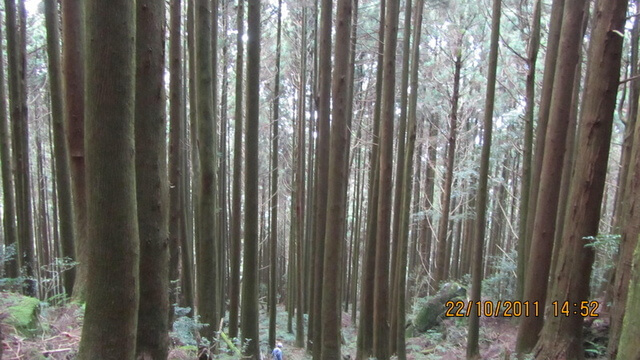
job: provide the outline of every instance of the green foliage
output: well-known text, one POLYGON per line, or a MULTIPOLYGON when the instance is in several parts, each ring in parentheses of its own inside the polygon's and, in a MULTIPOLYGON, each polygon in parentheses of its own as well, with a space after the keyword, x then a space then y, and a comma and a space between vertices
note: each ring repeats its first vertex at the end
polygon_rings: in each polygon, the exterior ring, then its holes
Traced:
POLYGON ((488 258, 490 265, 494 270, 494 272, 484 280, 482 285, 483 295, 490 299, 515 299, 515 296, 517 281, 516 271, 517 267, 517 255, 515 250, 508 253, 504 253, 501 255, 488 258))
POLYGON ((615 257, 618 251, 621 238, 621 235, 617 234, 600 234, 596 236, 590 236, 582 238, 587 242, 583 246, 593 248, 596 254, 591 277, 591 293, 596 295, 611 281, 610 276, 614 266, 615 266, 615 257))
MULTIPOLYGON (((174 311, 176 318, 173 325, 173 329, 170 335, 172 338, 176 338, 180 343, 189 346, 198 346, 198 338, 197 338, 199 330, 209 325, 199 322, 199 316, 192 317, 186 316, 192 309, 174 306, 174 311)), ((206 339, 203 339, 206 343, 206 339)))

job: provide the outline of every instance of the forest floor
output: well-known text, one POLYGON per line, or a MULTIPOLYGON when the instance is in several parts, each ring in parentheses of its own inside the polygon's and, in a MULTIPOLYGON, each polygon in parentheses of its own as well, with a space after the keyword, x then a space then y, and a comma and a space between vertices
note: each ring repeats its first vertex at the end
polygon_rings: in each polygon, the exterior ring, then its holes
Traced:
MULTIPOLYGON (((38 316, 38 330, 31 333, 20 332, 14 327, 7 325, 4 320, 1 325, 3 354, 0 359, 16 360, 27 359, 74 359, 79 345, 82 325, 82 307, 73 304, 62 306, 53 306, 43 307, 38 316)), ((436 330, 431 330, 419 336, 407 338, 407 358, 414 360, 450 360, 465 359, 466 352, 467 322, 463 319, 448 319, 436 330)), ((508 318, 481 318, 480 345, 482 359, 505 359, 505 352, 511 353, 515 346, 515 338, 517 330, 517 322, 508 318)), ((181 323, 182 327, 171 334, 172 345, 169 359, 181 360, 195 359, 195 346, 189 344, 189 339, 185 338, 185 333, 192 333, 198 324, 188 319, 183 318, 181 323)), ((305 349, 295 348, 295 334, 287 332, 287 313, 280 306, 277 323, 278 338, 284 345, 283 349, 286 360, 301 360, 312 359, 305 349)), ((344 312, 343 317, 343 354, 355 359, 355 347, 357 335, 351 317, 344 312)), ((264 312, 261 317, 261 346, 266 355, 267 349, 266 343, 268 318, 264 312)), ((236 357, 220 354, 219 359, 233 359, 236 357)))

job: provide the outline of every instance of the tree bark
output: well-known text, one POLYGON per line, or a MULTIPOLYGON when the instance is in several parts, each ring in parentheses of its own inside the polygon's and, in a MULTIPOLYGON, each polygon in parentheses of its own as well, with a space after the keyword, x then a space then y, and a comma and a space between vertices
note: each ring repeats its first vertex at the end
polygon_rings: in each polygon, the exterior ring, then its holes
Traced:
MULTIPOLYGON (((485 104, 483 138, 476 208, 476 225, 473 244, 472 279, 470 302, 480 303, 481 299, 483 253, 486 227, 486 215, 488 191, 488 184, 491 149, 493 119, 495 96, 496 77, 498 58, 500 28, 501 6, 501 0, 493 0, 492 13, 491 40, 489 58, 485 104)), ((467 359, 479 359, 479 323, 480 317, 471 315, 469 319, 469 333, 467 341, 467 359)))
MULTIPOLYGON (((578 145, 569 196, 563 238, 551 298, 561 302, 578 303, 589 299, 589 282, 594 256, 594 249, 585 245, 585 240, 597 235, 604 188, 616 100, 616 90, 618 89, 623 38, 618 33, 624 30, 627 0, 598 1, 596 5, 596 21, 591 36, 585 86, 584 107, 581 118, 578 145)), ((576 315, 549 318, 546 322, 536 349, 536 356, 551 359, 561 358, 582 359, 584 355, 582 332, 583 326, 583 317, 576 315)), ((567 2, 567 9, 571 9, 571 4, 567 2)))
MULTIPOLYGON (((555 73, 549 120, 546 137, 540 182, 541 191, 537 194, 535 223, 531 241, 530 255, 523 301, 539 302, 541 310, 545 308, 554 237, 560 187, 559 178, 562 172, 568 122, 572 99, 575 70, 577 65, 585 0, 567 0, 564 9, 562 32, 559 45, 559 50, 555 73)), ((523 317, 518 330, 517 345, 517 352, 529 352, 536 343, 543 324, 543 317, 523 317)))
POLYGON ((88 272, 87 207, 87 195, 85 169, 84 125, 85 111, 85 69, 84 65, 85 53, 85 16, 83 3, 75 0, 61 0, 62 10, 62 36, 64 40, 62 44, 62 63, 65 121, 67 128, 67 137, 70 160, 72 197, 73 201, 74 220, 75 249, 78 262, 73 293, 74 299, 81 302, 85 300, 88 272))
POLYGON ((87 27, 86 96, 87 102, 85 147, 87 151, 87 230, 89 251, 85 317, 78 359, 133 359, 135 354, 139 293, 138 289, 139 257, 138 224, 136 217, 136 192, 134 131, 135 41, 135 5, 128 1, 117 1, 107 2, 96 0, 87 2, 87 27))
POLYGON ((240 296, 240 264, 242 241, 241 215, 242 155, 243 102, 244 44, 243 40, 244 32, 244 1, 239 1, 237 11, 237 34, 236 43, 237 49, 235 91, 234 152, 232 194, 231 235, 231 251, 230 255, 231 265, 230 279, 231 283, 229 314, 229 334, 232 339, 238 336, 238 315, 240 296))
POLYGON ((247 121, 245 141, 246 166, 245 179, 245 248, 243 262, 243 276, 241 322, 241 330, 243 343, 250 341, 245 351, 245 356, 257 360, 261 359, 259 336, 258 270, 255 265, 258 261, 258 195, 258 169, 259 165, 258 150, 259 113, 260 107, 259 95, 260 87, 260 33, 261 29, 260 14, 260 0, 249 1, 247 14, 248 18, 247 64, 246 111, 247 121))
POLYGON ((164 83, 165 5, 164 0, 139 0, 137 3, 135 109, 135 150, 136 172, 137 210, 140 244, 140 265, 139 269, 140 295, 136 357, 143 358, 164 359, 168 356, 169 276, 168 209, 168 187, 166 153, 166 119, 164 83))

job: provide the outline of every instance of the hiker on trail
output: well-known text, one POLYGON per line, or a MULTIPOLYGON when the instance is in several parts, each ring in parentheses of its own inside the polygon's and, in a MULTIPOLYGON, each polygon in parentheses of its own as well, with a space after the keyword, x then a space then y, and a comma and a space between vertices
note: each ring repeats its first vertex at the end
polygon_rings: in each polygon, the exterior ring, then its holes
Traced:
POLYGON ((275 360, 283 360, 283 356, 282 349, 283 346, 281 342, 277 342, 276 346, 272 352, 272 359, 275 360))

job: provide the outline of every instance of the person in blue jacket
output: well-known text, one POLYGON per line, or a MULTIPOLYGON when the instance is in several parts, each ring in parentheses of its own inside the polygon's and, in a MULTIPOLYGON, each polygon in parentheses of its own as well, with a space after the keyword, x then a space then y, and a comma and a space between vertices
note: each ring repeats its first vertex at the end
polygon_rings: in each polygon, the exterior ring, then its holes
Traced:
POLYGON ((272 352, 272 359, 275 360, 283 360, 283 356, 282 349, 283 346, 281 342, 277 342, 276 346, 272 352))

